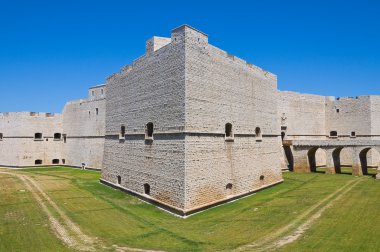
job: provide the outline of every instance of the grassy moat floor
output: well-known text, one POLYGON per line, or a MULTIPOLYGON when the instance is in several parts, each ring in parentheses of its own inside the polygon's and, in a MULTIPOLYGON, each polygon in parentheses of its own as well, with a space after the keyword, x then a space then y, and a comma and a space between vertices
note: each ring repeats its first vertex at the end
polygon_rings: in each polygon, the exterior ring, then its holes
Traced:
MULTIPOLYGON (((149 250, 174 251, 307 251, 378 251, 380 247, 380 217, 380 182, 369 176, 355 177, 342 174, 330 175, 317 173, 307 174, 284 173, 285 182, 246 198, 205 211, 185 219, 173 216, 122 192, 103 185, 99 183, 99 172, 65 168, 42 168, 19 170, 0 169, 0 251, 142 251, 149 250)), ((349 172, 349 168, 345 168, 344 172, 349 172)))

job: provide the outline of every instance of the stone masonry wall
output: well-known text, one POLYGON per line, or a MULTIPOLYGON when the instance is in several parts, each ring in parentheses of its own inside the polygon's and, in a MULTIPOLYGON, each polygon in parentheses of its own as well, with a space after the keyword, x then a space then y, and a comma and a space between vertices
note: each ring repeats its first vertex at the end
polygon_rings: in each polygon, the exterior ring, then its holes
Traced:
POLYGON ((284 91, 279 91, 278 106, 278 117, 281 121, 281 126, 287 129, 283 128, 286 133, 286 139, 289 140, 316 139, 326 139, 325 108, 325 104, 329 97, 321 96, 318 95, 302 94, 294 92, 284 91))
POLYGON ((62 139, 53 139, 55 133, 62 133, 62 116, 59 114, 24 112, 14 112, 12 113, 0 113, 0 132, 2 135, 2 139, 0 139, 0 165, 5 166, 35 166, 35 160, 41 160, 41 165, 53 165, 53 159, 58 159, 60 164, 62 163, 62 139), (35 133, 42 133, 42 139, 35 139, 35 133))
POLYGON ((263 187, 282 181, 280 165, 281 150, 277 112, 277 85, 276 76, 250 64, 209 44, 207 35, 189 27, 183 26, 181 31, 185 34, 186 54, 186 124, 185 129, 188 133, 186 137, 186 210, 189 210, 257 190, 263 187), (231 123, 234 137, 234 141, 225 141, 225 123, 231 123), (256 135, 255 128, 260 128, 262 136, 256 135))
POLYGON ((139 194, 157 201, 161 201, 175 208, 184 208, 185 174, 185 138, 183 134, 185 122, 185 62, 184 43, 182 39, 183 34, 172 33, 172 42, 155 51, 151 51, 109 78, 107 84, 106 127, 106 135, 104 162, 102 174, 102 179, 113 184, 117 184, 117 176, 121 176, 121 182, 120 186, 139 194), (147 122, 152 122, 154 127, 153 141, 145 141, 145 131, 147 122), (150 195, 145 193, 144 184, 150 184, 150 195), (121 126, 125 126, 125 137, 120 137, 121 126))

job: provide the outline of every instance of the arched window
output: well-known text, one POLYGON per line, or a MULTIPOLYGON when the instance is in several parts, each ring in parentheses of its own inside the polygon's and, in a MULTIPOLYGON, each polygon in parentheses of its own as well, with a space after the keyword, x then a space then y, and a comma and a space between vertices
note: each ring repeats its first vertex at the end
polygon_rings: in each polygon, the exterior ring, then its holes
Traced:
POLYGON ((117 184, 120 185, 121 183, 121 176, 117 176, 117 184))
POLYGON ((154 125, 152 122, 150 122, 146 124, 146 131, 145 138, 148 139, 153 139, 154 125))
POLYGON ((337 131, 330 131, 330 137, 334 137, 334 138, 338 137, 338 135, 337 131))
POLYGON ((226 123, 225 126, 225 136, 227 137, 231 137, 233 136, 232 131, 232 124, 230 123, 226 123))
POLYGON ((150 195, 150 185, 146 183, 145 185, 144 183, 144 193, 148 195, 150 195))
POLYGON ((36 140, 42 140, 42 133, 35 133, 34 138, 36 140))
POLYGON ((58 141, 56 140, 61 140, 61 133, 54 133, 54 140, 55 140, 58 141))
POLYGON ((65 159, 62 159, 62 164, 65 164, 65 159))
POLYGON ((261 128, 260 127, 256 127, 255 132, 256 137, 256 141, 262 141, 262 135, 261 128))
POLYGON ((119 138, 121 139, 125 139, 125 126, 123 125, 121 125, 119 138))
POLYGON ((59 164, 59 159, 53 159, 52 162, 52 164, 59 164))
POLYGON ((42 164, 42 160, 38 159, 36 160, 35 161, 35 165, 41 165, 42 164))

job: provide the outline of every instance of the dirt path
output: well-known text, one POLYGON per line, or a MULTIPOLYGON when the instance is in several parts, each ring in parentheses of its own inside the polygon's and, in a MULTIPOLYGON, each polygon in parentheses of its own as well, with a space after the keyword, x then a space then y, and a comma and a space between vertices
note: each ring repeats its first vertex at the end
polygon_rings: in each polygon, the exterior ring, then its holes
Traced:
POLYGON ((89 236, 83 233, 78 225, 74 223, 56 203, 47 195, 36 181, 27 175, 16 172, 10 172, 0 171, 0 174, 4 174, 14 176, 21 180, 29 191, 30 191, 37 202, 45 214, 48 218, 51 227, 55 235, 65 244, 69 247, 81 251, 99 251, 99 249, 104 250, 126 251, 145 252, 155 252, 152 250, 146 250, 114 245, 110 248, 108 248, 101 243, 97 238, 89 236), (54 216, 59 216, 59 218, 54 216))
POLYGON ((267 251, 274 250, 295 241, 302 236, 323 213, 325 211, 332 206, 345 195, 355 186, 363 180, 359 179, 358 180, 354 180, 347 183, 342 187, 320 201, 305 211, 300 215, 295 218, 294 221, 270 234, 269 236, 265 237, 258 242, 242 246, 234 251, 267 251))

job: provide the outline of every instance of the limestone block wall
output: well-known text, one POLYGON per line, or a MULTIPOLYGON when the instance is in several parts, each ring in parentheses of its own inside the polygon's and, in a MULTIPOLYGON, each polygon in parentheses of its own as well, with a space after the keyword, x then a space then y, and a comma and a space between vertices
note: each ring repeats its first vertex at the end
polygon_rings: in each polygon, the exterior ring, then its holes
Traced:
POLYGON ((65 139, 63 145, 63 155, 66 160, 66 165, 81 167, 82 163, 84 163, 86 167, 91 168, 101 169, 103 162, 105 135, 105 117, 106 111, 105 86, 99 86, 94 88, 90 88, 89 94, 89 98, 77 101, 68 102, 65 106, 63 112, 63 133, 65 139))
POLYGON ((326 139, 325 106, 326 100, 332 99, 330 97, 320 96, 319 95, 303 94, 287 91, 278 91, 278 117, 281 121, 282 131, 286 133, 285 138, 287 140, 291 140, 326 139))
POLYGON ((41 160, 39 165, 53 165, 53 159, 57 159, 60 165, 62 164, 64 157, 62 157, 62 138, 54 139, 54 134, 57 133, 62 134, 62 116, 58 114, 42 113, 28 112, 14 112, 10 113, 0 113, 0 133, 2 137, 0 140, 0 165, 7 166, 34 166, 36 160, 41 160), (41 133, 42 135, 41 139, 35 139, 35 133, 41 133))
POLYGON ((186 139, 186 209, 189 210, 251 192, 282 181, 282 177, 280 165, 281 160, 278 154, 282 155, 280 140, 276 137, 266 138, 261 142, 257 142, 253 137, 235 137, 234 142, 228 142, 224 141, 223 137, 211 136, 188 136, 186 139))
POLYGON ((190 133, 186 136, 186 210, 189 210, 257 190, 263 187, 282 181, 281 169, 282 153, 279 134, 279 125, 277 115, 277 80, 276 76, 225 52, 209 44, 207 35, 190 27, 182 27, 185 36, 186 52, 186 123, 185 130, 190 133), (226 123, 231 123, 234 141, 225 142, 225 129, 226 123), (256 128, 260 128, 260 136, 256 132, 256 128))
POLYGON ((328 135, 332 131, 337 131, 339 138, 350 138, 351 132, 355 132, 356 138, 368 138, 371 134, 371 101, 369 96, 359 96, 361 97, 347 98, 340 98, 333 101, 327 102, 326 107, 326 130, 328 135))
POLYGON ((371 110, 370 108, 371 116, 371 135, 373 140, 380 140, 380 96, 370 96, 371 102, 371 110))
POLYGON ((164 202, 172 207, 180 209, 184 207, 185 177, 185 137, 183 133, 185 122, 185 46, 183 39, 184 34, 172 32, 172 42, 135 60, 131 65, 125 67, 119 72, 108 78, 107 87, 106 122, 106 136, 102 179, 113 184, 117 184, 117 176, 121 176, 121 182, 120 186, 149 198, 164 202), (144 141, 147 122, 152 122, 154 126, 153 141, 144 141), (150 184, 150 193, 145 193, 144 184, 150 184), (125 127, 125 137, 120 137, 122 125, 125 127))

